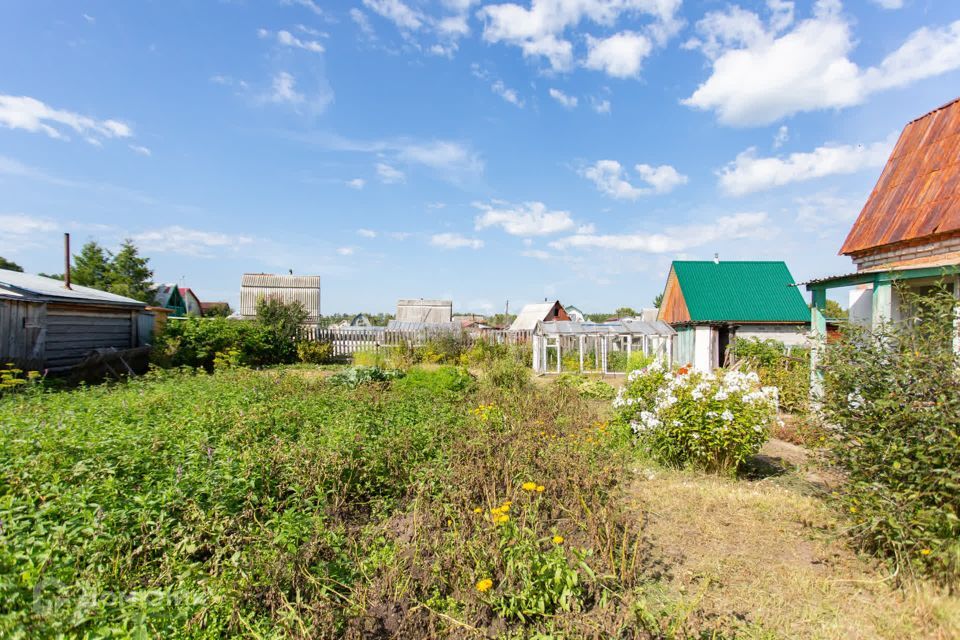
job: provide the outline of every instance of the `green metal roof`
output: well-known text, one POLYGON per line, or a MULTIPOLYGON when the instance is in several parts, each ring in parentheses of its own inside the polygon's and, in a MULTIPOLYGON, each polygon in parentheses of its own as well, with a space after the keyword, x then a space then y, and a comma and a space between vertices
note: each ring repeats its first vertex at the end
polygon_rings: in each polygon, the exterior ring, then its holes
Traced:
POLYGON ((735 322, 810 322, 810 311, 793 279, 785 263, 781 261, 673 261, 672 269, 676 276, 692 322, 730 321, 735 322))

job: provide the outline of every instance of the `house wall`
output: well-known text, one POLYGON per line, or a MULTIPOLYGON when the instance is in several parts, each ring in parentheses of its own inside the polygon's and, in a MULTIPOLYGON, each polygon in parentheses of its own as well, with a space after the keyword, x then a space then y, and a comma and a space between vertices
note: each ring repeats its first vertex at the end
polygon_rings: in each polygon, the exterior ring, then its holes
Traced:
POLYGON ((12 362, 24 370, 40 370, 43 365, 43 359, 45 339, 46 305, 40 302, 2 299, 0 303, 0 363, 12 362))
POLYGON ((875 249, 868 253, 860 253, 850 256, 859 270, 875 267, 889 263, 930 257, 960 251, 960 235, 934 240, 924 239, 909 243, 904 243, 883 248, 875 249))
POLYGON ((82 361, 93 349, 112 347, 118 349, 134 348, 138 344, 137 327, 138 310, 113 309, 82 305, 70 305, 47 303, 44 368, 53 369, 72 366, 82 361))
POLYGON ((665 289, 664 296, 659 309, 658 319, 671 323, 686 322, 690 320, 690 315, 687 307, 677 278, 672 268, 665 289))
POLYGON ((398 300, 395 320, 402 322, 447 323, 452 321, 452 301, 440 300, 426 300, 417 299, 413 300, 398 300))
POLYGON ((760 340, 773 340, 781 342, 788 346, 809 346, 808 336, 809 328, 806 324, 799 325, 781 324, 737 324, 734 336, 738 339, 756 338, 760 340))
POLYGON ((280 287, 241 286, 240 312, 243 317, 252 318, 256 316, 256 304, 262 298, 276 298, 286 303, 300 301, 308 312, 307 322, 313 323, 318 321, 320 317, 320 288, 280 287))

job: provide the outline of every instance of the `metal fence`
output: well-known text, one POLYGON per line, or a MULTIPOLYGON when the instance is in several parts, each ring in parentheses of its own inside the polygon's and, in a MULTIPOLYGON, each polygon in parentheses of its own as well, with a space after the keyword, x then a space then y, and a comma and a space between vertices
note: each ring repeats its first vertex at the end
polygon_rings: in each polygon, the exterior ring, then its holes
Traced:
POLYGON ((422 329, 412 330, 391 330, 380 328, 323 329, 312 325, 302 327, 299 339, 330 344, 332 357, 345 357, 361 351, 376 351, 401 347, 410 348, 421 346, 432 340, 454 339, 467 348, 478 342, 484 342, 488 344, 530 344, 532 331, 487 330, 480 332, 451 332, 447 330, 422 329))

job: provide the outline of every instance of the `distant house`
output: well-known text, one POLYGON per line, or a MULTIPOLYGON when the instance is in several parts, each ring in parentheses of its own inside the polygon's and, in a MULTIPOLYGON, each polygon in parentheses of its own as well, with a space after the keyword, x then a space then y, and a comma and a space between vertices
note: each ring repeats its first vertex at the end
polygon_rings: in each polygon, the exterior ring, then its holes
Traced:
POLYGON ((674 344, 673 362, 692 364, 696 370, 706 372, 725 364, 727 347, 736 338, 774 339, 788 345, 805 345, 810 312, 785 263, 781 261, 715 261, 674 261, 669 273, 657 319, 669 323, 677 332, 674 344))
POLYGON ((153 291, 153 305, 159 307, 165 308, 171 311, 171 315, 183 317, 187 315, 187 306, 178 285, 172 283, 156 285, 153 291))
POLYGON ((585 322, 586 318, 585 314, 577 307, 572 305, 565 306, 565 310, 571 321, 578 322, 585 322))
POLYGON ((350 321, 348 326, 355 327, 372 327, 373 324, 368 317, 364 314, 356 314, 350 321))
POLYGON ((277 299, 287 303, 299 301, 308 312, 307 323, 317 323, 320 318, 320 276, 264 274, 246 274, 242 275, 239 313, 242 318, 255 318, 257 302, 261 299, 277 299))
POLYGON ((84 361, 90 353, 100 349, 123 350, 148 344, 152 338, 153 316, 140 301, 87 287, 73 285, 68 289, 64 281, 15 271, 0 270, 0 363, 11 362, 26 370, 48 370, 54 372, 68 369, 84 361))
POLYGON ((960 294, 960 145, 960 98, 908 123, 902 132, 875 186, 840 250, 840 254, 850 256, 856 267, 856 272, 809 281, 805 286, 813 295, 812 329, 819 337, 826 333, 825 309, 828 289, 854 287, 849 293, 850 321, 871 326, 902 319, 903 292, 920 290, 943 281, 956 295, 960 294))
POLYGON ((532 331, 537 327, 537 322, 566 321, 571 319, 567 312, 559 301, 546 302, 529 304, 524 306, 509 328, 510 331, 532 331))
POLYGON ((395 320, 399 322, 410 323, 447 323, 452 322, 453 316, 452 309, 453 303, 449 300, 425 299, 398 299, 395 320))
POLYGON ((181 287, 176 284, 169 283, 154 286, 153 295, 153 305, 170 310, 173 316, 194 316, 198 317, 203 315, 203 306, 199 299, 190 288, 181 287))

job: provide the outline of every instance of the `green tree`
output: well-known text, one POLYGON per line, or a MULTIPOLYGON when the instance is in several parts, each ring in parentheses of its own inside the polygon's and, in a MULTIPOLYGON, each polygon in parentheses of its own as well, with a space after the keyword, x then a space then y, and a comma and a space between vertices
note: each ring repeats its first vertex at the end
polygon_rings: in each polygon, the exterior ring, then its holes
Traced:
POLYGON ((125 239, 119 252, 115 255, 110 263, 109 272, 109 291, 118 294, 146 302, 150 300, 152 296, 151 292, 153 271, 148 267, 149 259, 139 255, 139 251, 130 239, 125 239))
POLYGON ((104 249, 95 241, 90 241, 83 245, 80 254, 73 256, 73 265, 71 269, 71 281, 78 285, 91 287, 104 290, 108 289, 111 283, 111 264, 109 252, 104 249))
POLYGON ((282 338, 292 340, 296 339, 300 327, 307 320, 309 313, 300 301, 292 301, 287 303, 276 297, 259 298, 256 305, 256 320, 262 325, 270 329, 282 338))
POLYGON ((653 306, 658 309, 659 309, 663 301, 663 294, 662 292, 658 294, 657 294, 653 300, 653 306))
POLYGON ((633 308, 627 307, 620 307, 615 312, 615 316, 619 318, 631 317, 639 315, 633 308))
POLYGON ((20 265, 1 256, 0 257, 0 269, 2 269, 19 272, 23 272, 23 269, 20 265))
POLYGON ((842 308, 838 302, 828 299, 826 302, 826 306, 824 312, 825 318, 836 320, 844 320, 848 318, 848 311, 842 308))

